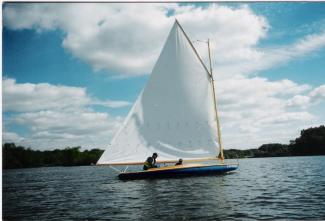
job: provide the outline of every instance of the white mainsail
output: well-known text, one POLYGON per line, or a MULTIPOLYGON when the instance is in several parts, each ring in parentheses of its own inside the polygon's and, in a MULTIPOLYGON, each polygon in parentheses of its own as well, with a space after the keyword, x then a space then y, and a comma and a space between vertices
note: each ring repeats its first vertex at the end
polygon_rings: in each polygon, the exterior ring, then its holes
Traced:
POLYGON ((99 160, 96 164, 123 164, 143 162, 156 151, 159 156, 159 161, 167 161, 176 160, 180 158, 187 159, 193 159, 211 157, 216 157, 219 153, 217 138, 217 131, 216 118, 210 74, 192 46, 183 30, 176 20, 161 53, 153 69, 149 80, 146 86, 136 101, 125 121, 122 127, 116 135, 99 160))

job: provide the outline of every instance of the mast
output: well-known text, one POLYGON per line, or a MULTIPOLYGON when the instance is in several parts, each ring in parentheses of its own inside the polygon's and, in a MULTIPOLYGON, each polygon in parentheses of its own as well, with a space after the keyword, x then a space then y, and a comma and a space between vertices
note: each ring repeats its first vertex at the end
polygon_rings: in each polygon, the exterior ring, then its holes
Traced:
POLYGON ((220 148, 220 158, 222 161, 222 162, 224 161, 223 146, 221 134, 220 123, 218 115, 217 106, 216 94, 214 85, 214 81, 212 69, 211 56, 210 49, 209 38, 207 42, 208 46, 210 70, 211 83, 212 85, 213 94, 214 108, 216 116, 217 128, 218 137, 218 141, 220 148))

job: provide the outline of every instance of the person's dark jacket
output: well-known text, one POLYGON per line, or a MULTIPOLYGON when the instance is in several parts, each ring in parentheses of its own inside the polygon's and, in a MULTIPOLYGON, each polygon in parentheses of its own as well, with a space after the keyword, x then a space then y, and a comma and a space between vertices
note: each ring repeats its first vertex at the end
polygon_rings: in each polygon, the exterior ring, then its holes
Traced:
POLYGON ((146 170, 151 169, 149 168, 154 168, 158 167, 156 165, 156 160, 152 157, 148 157, 145 163, 144 164, 143 169, 146 170))

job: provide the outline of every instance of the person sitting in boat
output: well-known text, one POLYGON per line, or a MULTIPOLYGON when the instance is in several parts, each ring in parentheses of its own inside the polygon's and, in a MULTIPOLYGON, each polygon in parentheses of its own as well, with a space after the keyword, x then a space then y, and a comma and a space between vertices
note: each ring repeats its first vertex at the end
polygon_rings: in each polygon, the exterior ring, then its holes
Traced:
POLYGON ((182 165, 183 161, 184 160, 180 159, 179 160, 175 165, 175 166, 180 165, 182 165))
POLYGON ((156 159, 158 156, 158 154, 157 153, 153 153, 152 157, 148 157, 144 164, 143 169, 143 170, 147 170, 151 168, 157 168, 158 166, 156 164, 156 159))

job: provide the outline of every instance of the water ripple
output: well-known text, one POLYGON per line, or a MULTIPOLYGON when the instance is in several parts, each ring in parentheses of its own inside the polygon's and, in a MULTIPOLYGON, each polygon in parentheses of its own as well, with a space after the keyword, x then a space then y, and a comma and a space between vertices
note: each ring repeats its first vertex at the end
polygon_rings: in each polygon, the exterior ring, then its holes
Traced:
POLYGON ((240 168, 237 172, 219 176, 195 177, 176 179, 159 179, 155 180, 121 181, 116 178, 116 173, 104 167, 62 167, 10 170, 3 171, 3 220, 276 220, 320 220, 325 219, 325 157, 293 157, 291 158, 280 158, 246 159, 240 160, 240 168))

